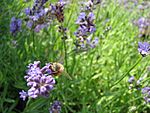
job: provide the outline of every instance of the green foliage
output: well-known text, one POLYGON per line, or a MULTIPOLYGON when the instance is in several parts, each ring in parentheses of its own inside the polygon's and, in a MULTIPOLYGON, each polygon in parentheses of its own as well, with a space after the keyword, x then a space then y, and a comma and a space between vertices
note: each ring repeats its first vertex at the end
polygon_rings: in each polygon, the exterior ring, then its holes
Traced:
MULTIPOLYGON (((28 29, 24 22, 23 24, 22 31, 14 37, 9 33, 9 26, 11 17, 15 16, 21 18, 25 18, 24 9, 34 2, 30 1, 26 3, 22 0, 2 0, 0 3, 1 10, 0 21, 0 72, 0 112, 5 113, 17 113, 21 112, 28 113, 48 113, 48 109, 54 100, 58 100, 62 102, 62 113, 130 113, 132 112, 139 113, 143 112, 148 113, 150 110, 149 104, 145 104, 140 90, 133 89, 129 91, 129 85, 128 80, 129 76, 134 75, 137 79, 144 75, 150 73, 145 69, 150 63, 150 56, 144 58, 135 65, 135 64, 141 56, 137 50, 137 43, 140 39, 138 37, 138 28, 132 24, 132 20, 144 15, 147 15, 148 9, 144 12, 139 13, 139 10, 135 7, 132 12, 117 4, 108 0, 107 0, 106 5, 98 5, 94 12, 96 16, 96 33, 93 35, 98 37, 100 41, 96 48, 83 52, 77 53, 73 51, 75 38, 74 33, 78 27, 74 25, 80 10, 80 5, 74 0, 70 1, 71 3, 65 8, 65 19, 64 26, 68 28, 67 36, 70 38, 65 41, 67 51, 65 51, 63 40, 61 39, 62 35, 57 31, 58 27, 53 23, 47 29, 43 29, 40 33, 36 33, 28 29), (20 100, 19 96, 19 92, 23 89, 27 91, 28 89, 25 82, 24 77, 27 65, 36 60, 41 61, 42 65, 48 62, 60 62, 64 64, 65 68, 65 72, 60 76, 56 78, 57 84, 50 94, 50 98, 45 98, 41 97, 37 99, 31 99, 28 104, 20 100), (108 26, 112 26, 110 30, 105 32, 104 31, 108 26), (72 79, 70 79, 65 75, 69 75, 72 79), (15 45, 14 41, 18 42, 15 45), (67 53, 67 60, 66 58, 67 53)), ((149 77, 142 83, 142 87, 149 84, 149 77)))

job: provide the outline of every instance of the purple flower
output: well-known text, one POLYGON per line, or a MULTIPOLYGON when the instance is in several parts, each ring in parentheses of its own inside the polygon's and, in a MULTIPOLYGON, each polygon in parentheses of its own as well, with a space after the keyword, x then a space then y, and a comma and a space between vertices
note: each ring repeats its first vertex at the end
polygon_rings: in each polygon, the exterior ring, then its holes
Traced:
POLYGON ((50 69, 51 65, 50 63, 46 63, 46 65, 40 70, 44 73, 46 73, 51 75, 52 74, 52 70, 50 69))
POLYGON ((75 37, 81 37, 79 36, 84 37, 88 36, 88 29, 84 26, 80 26, 74 34, 77 36, 75 37))
POLYGON ((138 45, 138 50, 140 54, 144 57, 145 57, 145 56, 150 54, 150 44, 146 42, 141 43, 143 42, 139 42, 138 45))
POLYGON ((34 76, 36 78, 42 76, 42 73, 40 67, 39 68, 40 61, 35 61, 33 64, 29 64, 28 67, 28 69, 26 73, 28 74, 23 78, 25 78, 27 82, 32 81, 33 78, 34 80, 34 76))
POLYGON ((34 4, 32 8, 32 12, 33 14, 37 13, 44 8, 44 4, 49 0, 35 0, 34 4))
POLYGON ((41 32, 39 31, 47 26, 47 24, 40 24, 38 25, 34 28, 35 33, 36 32, 41 32))
POLYGON ((25 10, 25 14, 28 15, 30 15, 31 11, 31 9, 30 8, 26 8, 25 10))
POLYGON ((81 12, 76 22, 76 24, 80 24, 79 25, 84 23, 82 22, 84 22, 86 17, 86 13, 85 12, 81 12))
POLYGON ((86 41, 87 45, 88 46, 92 48, 95 48, 99 41, 99 40, 96 36, 96 38, 92 40, 90 36, 89 39, 88 37, 86 41))
POLYGON ((95 18, 95 16, 93 12, 90 12, 88 16, 88 20, 91 22, 93 22, 93 21, 95 18))
POLYGON ((13 35, 17 35, 15 34, 22 29, 21 28, 22 23, 21 19, 17 19, 14 17, 12 17, 10 25, 10 31, 13 35))
POLYGON ((63 2, 63 0, 59 0, 59 2, 63 2))
POLYGON ((41 0, 42 5, 43 5, 49 0, 41 0))
POLYGON ((145 36, 150 34, 149 28, 150 24, 150 19, 148 18, 142 17, 140 18, 136 21, 135 19, 134 23, 137 27, 138 25, 139 31, 139 35, 140 37, 145 36))
POLYGON ((39 18, 40 20, 40 15, 38 14, 36 14, 32 16, 29 16, 30 19, 35 22, 38 22, 39 18))
POLYGON ((139 85, 141 84, 141 81, 145 78, 141 77, 137 80, 136 84, 139 85))
POLYGON ((64 2, 61 0, 59 1, 61 2, 57 2, 55 5, 51 5, 52 9, 52 14, 54 14, 56 19, 58 20, 58 22, 62 23, 64 20, 64 10, 65 2, 64 2))
POLYGON ((64 20, 64 14, 63 10, 65 3, 61 0, 55 4, 53 5, 54 4, 49 4, 51 5, 47 8, 45 8, 45 3, 49 0, 35 0, 34 3, 33 7, 30 9, 31 8, 27 8, 26 7, 25 12, 28 18, 27 25, 29 28, 33 28, 35 32, 39 32, 44 28, 48 26, 52 21, 52 20, 56 19, 60 22, 63 22, 64 20))
POLYGON ((133 76, 131 76, 128 80, 128 81, 131 85, 135 80, 135 77, 133 76))
POLYGON ((143 95, 144 94, 150 92, 150 87, 144 87, 142 90, 143 95))
POLYGON ((28 21, 27 23, 27 27, 31 29, 33 25, 33 21, 28 21))
POLYGON ((25 12, 29 20, 27 22, 27 27, 30 28, 34 28, 36 32, 39 32, 42 28, 47 27, 43 25, 46 25, 48 22, 45 17, 47 13, 48 9, 47 11, 47 8, 44 8, 44 4, 49 0, 35 0, 34 3, 33 7, 30 9, 31 8, 27 8, 26 7, 25 12))
POLYGON ((95 26, 90 26, 88 30, 90 32, 88 33, 92 33, 91 34, 95 32, 96 30, 95 26))
POLYGON ((90 12, 87 16, 85 12, 81 12, 76 22, 77 25, 78 23, 79 27, 78 29, 75 33, 75 35, 78 37, 83 36, 81 37, 87 36, 90 32, 90 34, 94 32, 95 32, 96 28, 95 30, 95 24, 94 26, 93 22, 95 18, 94 14, 91 12, 90 12))
POLYGON ((82 25, 86 26, 93 25, 93 22, 95 18, 94 14, 91 12, 90 12, 87 16, 85 12, 81 12, 76 22, 76 24, 82 25))
POLYGON ((142 89, 142 93, 144 96, 144 98, 146 102, 150 102, 150 87, 145 87, 142 89))
POLYGON ((27 75, 23 78, 25 78, 27 82, 27 86, 29 86, 29 90, 27 92, 28 97, 35 98, 39 97, 37 96, 41 96, 48 97, 49 96, 49 92, 53 89, 55 83, 55 79, 53 78, 51 74, 52 74, 52 70, 50 68, 51 64, 49 63, 48 63, 42 68, 40 68, 40 61, 35 61, 32 65, 32 63, 27 66, 28 68, 27 73, 26 71, 27 75))
POLYGON ((49 109, 49 113, 60 113, 61 111, 61 103, 58 101, 54 101, 52 105, 49 109))
POLYGON ((143 17, 139 18, 139 20, 137 22, 138 27, 141 28, 145 28, 149 26, 150 25, 150 21, 146 18, 143 17))
POLYGON ((26 93, 23 89, 22 92, 19 92, 20 96, 21 99, 22 97, 23 101, 25 101, 26 97, 28 97, 27 91, 26 93))
POLYGON ((33 98, 36 98, 41 95, 45 97, 48 97, 49 93, 49 90, 50 92, 53 88, 54 83, 55 85, 55 81, 53 77, 49 75, 50 76, 41 75, 43 76, 32 79, 34 81, 29 81, 28 84, 31 88, 28 90, 28 95, 33 98))
POLYGON ((76 24, 79 26, 76 32, 74 33, 76 37, 76 43, 75 41, 76 49, 88 50, 87 49, 96 47, 96 46, 98 43, 98 38, 92 39, 92 35, 90 35, 96 31, 96 30, 94 22, 95 18, 95 16, 93 12, 92 12, 94 3, 95 2, 91 0, 90 2, 89 0, 85 6, 86 8, 85 7, 85 12, 82 11, 79 16, 77 20, 76 19, 76 24))
POLYGON ((83 50, 86 50, 91 48, 95 48, 97 45, 99 41, 100 40, 96 37, 95 39, 92 39, 92 37, 89 37, 85 39, 81 37, 80 37, 78 41, 79 42, 76 42, 77 45, 75 46, 79 47, 75 49, 79 49, 79 48, 83 50))

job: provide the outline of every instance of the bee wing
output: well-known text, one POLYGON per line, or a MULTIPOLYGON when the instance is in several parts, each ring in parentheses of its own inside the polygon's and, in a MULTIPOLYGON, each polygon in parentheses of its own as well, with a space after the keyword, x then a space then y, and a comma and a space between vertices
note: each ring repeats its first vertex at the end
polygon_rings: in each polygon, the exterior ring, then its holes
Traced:
POLYGON ((72 77, 65 71, 64 70, 64 74, 68 79, 72 80, 72 77))

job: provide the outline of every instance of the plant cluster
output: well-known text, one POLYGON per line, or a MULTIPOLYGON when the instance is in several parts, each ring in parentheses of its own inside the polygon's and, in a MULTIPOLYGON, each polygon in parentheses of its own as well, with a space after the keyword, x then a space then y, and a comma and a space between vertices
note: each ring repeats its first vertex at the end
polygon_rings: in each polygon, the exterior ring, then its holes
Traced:
POLYGON ((150 52, 150 19, 149 14, 150 2, 145 0, 91 0, 80 1, 76 0, 26 0, 18 2, 16 0, 12 2, 8 2, 8 8, 5 8, 6 6, 5 2, 0 3, 3 5, 2 12, 9 12, 7 13, 3 13, 1 20, 3 22, 0 31, 0 36, 2 30, 2 36, 0 44, 0 61, 1 65, 0 69, 0 91, 2 91, 0 103, 0 112, 4 113, 8 112, 17 113, 23 112, 24 113, 73 113, 89 113, 110 112, 114 113, 129 112, 150 112, 150 87, 149 83, 150 77, 150 64, 149 60, 150 52), (13 8, 17 5, 16 9, 13 8))

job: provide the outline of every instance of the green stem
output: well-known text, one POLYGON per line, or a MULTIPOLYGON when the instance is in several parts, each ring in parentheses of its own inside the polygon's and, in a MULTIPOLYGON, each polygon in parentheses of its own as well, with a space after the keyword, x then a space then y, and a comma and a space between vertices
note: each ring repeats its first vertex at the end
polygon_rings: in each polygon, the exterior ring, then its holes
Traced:
MULTIPOLYGON (((65 65, 67 73, 68 71, 68 67, 67 56, 68 58, 67 53, 67 49, 66 42, 67 36, 64 30, 62 33, 63 38, 62 36, 62 38, 64 47, 65 57, 65 65)), ((62 22, 61 25, 62 29, 64 25, 62 22)))
POLYGON ((140 82, 143 83, 147 81, 150 80, 150 77, 148 77, 142 81, 140 82))
POLYGON ((65 58, 65 66, 68 73, 68 68, 67 55, 67 51, 66 42, 64 38, 63 40, 64 46, 65 58))
MULTIPOLYGON (((17 18, 22 12, 22 10, 20 10, 16 16, 17 18)), ((24 3, 23 6, 20 8, 22 9, 26 8, 25 7, 24 3)), ((21 2, 21 4, 22 4, 22 3, 21 2)))
POLYGON ((142 59, 144 57, 140 57, 137 61, 126 73, 122 75, 122 77, 111 86, 111 88, 115 86, 116 85, 126 77, 129 73, 131 71, 137 66, 142 59))
POLYGON ((73 55, 73 61, 71 70, 71 74, 74 75, 74 73, 76 62, 76 54, 74 50, 73 55))
POLYGON ((95 18, 96 22, 99 20, 97 20, 99 16, 100 8, 101 7, 98 3, 99 8, 98 6, 98 10, 96 16, 96 20, 95 18))
POLYGON ((24 113, 25 113, 28 108, 29 104, 31 100, 30 96, 26 104, 26 106, 23 112, 24 113))
POLYGON ((35 51, 35 42, 34 33, 34 29, 33 31, 32 36, 33 40, 32 38, 33 44, 33 54, 35 51))

